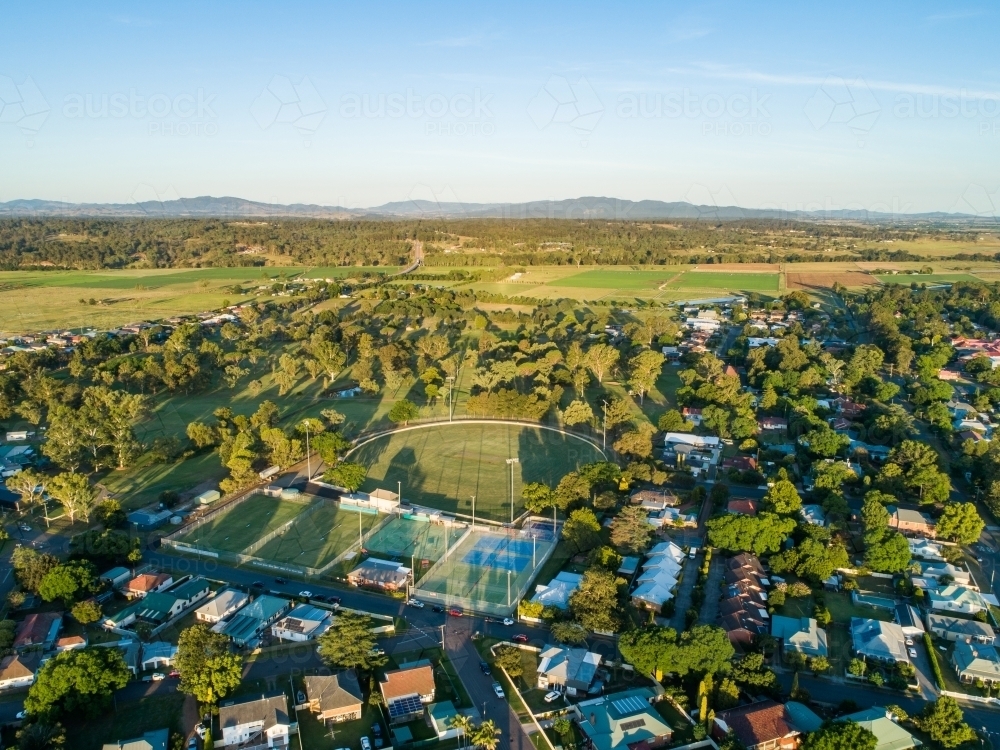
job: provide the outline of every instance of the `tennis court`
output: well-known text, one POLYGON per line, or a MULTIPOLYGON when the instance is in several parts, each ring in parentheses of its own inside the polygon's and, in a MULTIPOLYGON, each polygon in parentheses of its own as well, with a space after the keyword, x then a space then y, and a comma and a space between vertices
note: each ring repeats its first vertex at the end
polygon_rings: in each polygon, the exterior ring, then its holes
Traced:
POLYGON ((443 557, 448 547, 458 542, 465 530, 465 526, 450 526, 419 519, 420 517, 402 515, 391 518, 366 541, 365 547, 369 554, 378 558, 407 561, 414 557, 419 561, 427 561, 426 566, 417 563, 417 570, 428 566, 443 557))
POLYGON ((257 540, 292 520, 309 507, 308 501, 288 500, 262 495, 253 495, 246 500, 228 509, 179 537, 177 541, 201 548, 237 553, 241 552, 257 540))
POLYGON ((555 540, 550 529, 543 534, 512 530, 492 530, 477 528, 470 531, 462 541, 427 572, 417 585, 416 592, 419 597, 440 601, 449 606, 458 606, 475 611, 496 614, 509 614, 520 597, 524 595, 537 572, 555 547, 555 540))
POLYGON ((384 514, 367 513, 351 506, 342 506, 330 500, 315 499, 313 503, 319 503, 318 508, 300 516, 284 531, 253 552, 256 557, 315 568, 320 568, 337 557, 355 544, 384 518, 384 514))

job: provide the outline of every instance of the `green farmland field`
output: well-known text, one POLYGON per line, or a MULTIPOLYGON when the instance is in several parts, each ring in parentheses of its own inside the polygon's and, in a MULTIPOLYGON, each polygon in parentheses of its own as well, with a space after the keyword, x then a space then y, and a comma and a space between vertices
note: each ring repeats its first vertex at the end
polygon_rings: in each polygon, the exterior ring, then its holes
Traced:
POLYGON ((682 272, 678 269, 672 269, 666 268, 661 271, 604 269, 587 271, 563 278, 549 281, 547 285, 558 287, 601 289, 615 289, 632 290, 653 288, 682 272))
POLYGON ((719 289, 737 291, 779 291, 779 275, 772 273, 738 273, 689 271, 685 273, 678 279, 669 283, 669 288, 693 289, 698 288, 719 289))
POLYGON ((439 425, 392 434, 363 445, 350 454, 350 459, 369 467, 368 479, 361 489, 368 492, 381 486, 394 492, 401 481, 404 500, 444 511, 472 515, 472 496, 476 495, 476 516, 501 521, 510 519, 510 471, 505 459, 518 456, 520 463, 514 465, 515 515, 524 508, 519 494, 524 483, 539 481, 554 487, 565 474, 583 464, 603 460, 600 451, 581 439, 534 427, 502 424, 455 424, 439 425))
POLYGON ((970 274, 957 273, 955 274, 894 274, 878 275, 874 277, 884 284, 895 284, 910 285, 911 283, 924 284, 936 284, 958 282, 980 282, 983 280, 970 274))

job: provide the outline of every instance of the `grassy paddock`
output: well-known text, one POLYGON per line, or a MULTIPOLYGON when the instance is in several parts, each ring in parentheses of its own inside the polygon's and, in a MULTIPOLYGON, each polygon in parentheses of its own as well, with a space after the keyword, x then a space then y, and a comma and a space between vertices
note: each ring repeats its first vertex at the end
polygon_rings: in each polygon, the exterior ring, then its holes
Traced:
POLYGON ((600 452, 581 439, 530 426, 499 424, 469 424, 453 423, 388 435, 367 444, 351 454, 351 459, 369 467, 368 479, 361 488, 367 492, 381 486, 395 492, 400 481, 405 500, 436 509, 472 515, 472 496, 476 496, 476 517, 501 521, 510 519, 511 481, 507 458, 518 457, 520 462, 514 465, 514 513, 519 514, 523 508, 520 493, 524 483, 544 482, 554 487, 564 475, 584 464, 601 460, 600 452))
POLYGON ((274 538, 254 553, 256 557, 310 567, 321 567, 347 550, 358 541, 360 535, 366 533, 384 517, 340 509, 336 504, 326 501, 313 501, 323 503, 318 509, 304 516, 296 516, 296 520, 285 533, 274 538))
POLYGON ((309 507, 308 503, 287 501, 262 495, 256 495, 243 502, 221 513, 210 521, 183 535, 179 540, 193 545, 236 553, 240 552, 258 539, 299 515, 309 507))
POLYGON ((757 273, 738 273, 690 271, 685 273, 678 279, 670 283, 670 287, 686 288, 701 288, 724 289, 739 291, 779 291, 779 274, 757 273))

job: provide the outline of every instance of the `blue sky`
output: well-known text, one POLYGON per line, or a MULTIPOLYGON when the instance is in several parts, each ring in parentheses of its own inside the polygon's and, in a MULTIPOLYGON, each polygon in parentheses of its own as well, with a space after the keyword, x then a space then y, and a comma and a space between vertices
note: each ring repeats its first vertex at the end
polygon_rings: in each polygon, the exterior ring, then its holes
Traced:
POLYGON ((6 3, 0 66, 0 201, 21 198, 114 202, 201 195, 235 195, 258 200, 363 206, 412 199, 508 202, 593 195, 795 209, 858 207, 899 213, 942 210, 1000 214, 1000 59, 994 54, 1000 9, 995 3, 825 3, 478 4, 210 3, 124 4, 79 2, 60 4, 6 3))

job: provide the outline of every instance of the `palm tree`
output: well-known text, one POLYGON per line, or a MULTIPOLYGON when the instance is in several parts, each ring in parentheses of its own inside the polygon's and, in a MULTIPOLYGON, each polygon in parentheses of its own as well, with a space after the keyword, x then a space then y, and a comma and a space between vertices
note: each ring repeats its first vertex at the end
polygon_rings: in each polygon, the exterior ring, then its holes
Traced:
POLYGON ((469 716, 461 714, 457 714, 450 719, 451 726, 459 730, 461 739, 461 747, 465 747, 465 739, 472 732, 473 724, 469 716))
POLYGON ((496 750, 502 732, 496 725, 493 720, 486 720, 472 733, 472 740, 474 745, 485 750, 496 750))

